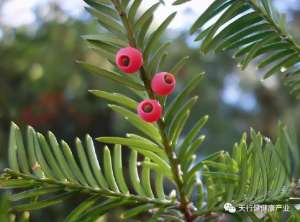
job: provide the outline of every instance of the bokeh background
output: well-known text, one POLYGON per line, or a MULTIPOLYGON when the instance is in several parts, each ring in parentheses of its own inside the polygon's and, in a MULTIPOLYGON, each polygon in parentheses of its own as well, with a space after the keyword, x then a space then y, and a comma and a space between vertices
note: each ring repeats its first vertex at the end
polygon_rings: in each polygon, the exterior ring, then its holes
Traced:
MULTIPOLYGON (((76 60, 88 60, 100 66, 106 64, 105 60, 86 45, 80 36, 88 34, 95 34, 98 28, 97 24, 84 9, 85 5, 82 0, 0 0, 0 170, 7 166, 7 151, 8 131, 11 120, 23 127, 29 124, 33 126, 39 131, 44 133, 50 130, 56 134, 58 138, 64 139, 71 144, 76 136, 81 137, 88 133, 94 137, 98 136, 123 135, 134 130, 124 121, 123 121, 106 106, 106 102, 98 99, 88 93, 87 89, 106 89, 112 91, 118 87, 113 83, 91 75, 85 72, 76 64, 76 60)), ((179 14, 168 30, 164 38, 173 42, 174 47, 170 47, 166 70, 176 61, 183 56, 187 55, 191 58, 187 66, 180 71, 178 91, 195 74, 205 70, 206 74, 203 82, 194 93, 199 94, 199 101, 193 112, 191 123, 202 115, 209 114, 210 120, 204 129, 207 139, 201 150, 202 156, 221 149, 231 150, 234 142, 238 141, 243 131, 248 131, 250 127, 262 131, 264 135, 274 138, 276 125, 280 119, 300 135, 300 103, 287 93, 278 76, 269 79, 265 81, 261 81, 262 76, 253 65, 243 72, 239 70, 230 54, 215 55, 211 54, 203 56, 199 50, 199 44, 193 42, 193 36, 188 35, 188 30, 193 22, 208 6, 213 0, 196 0, 179 7, 171 7, 171 0, 166 0, 167 6, 161 6, 157 13, 156 25, 172 11, 178 10, 179 14)), ((300 2, 296 0, 274 0, 275 5, 282 13, 286 13, 289 26, 292 33, 296 39, 300 39, 300 2)), ((78 200, 74 200, 67 204, 34 213, 32 221, 60 221, 78 200)), ((144 2, 144 8, 157 1, 148 0, 144 2)))

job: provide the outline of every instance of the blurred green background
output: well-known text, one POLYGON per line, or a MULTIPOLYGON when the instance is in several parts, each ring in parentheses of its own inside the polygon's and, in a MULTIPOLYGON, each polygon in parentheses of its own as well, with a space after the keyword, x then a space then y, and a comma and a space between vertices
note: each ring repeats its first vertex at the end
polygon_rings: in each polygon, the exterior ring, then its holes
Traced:
MULTIPOLYGON (((67 4, 54 0, 30 0, 25 3, 21 0, 0 0, 0 157, 0 170, 7 166, 7 150, 8 132, 10 121, 14 121, 21 126, 31 125, 41 132, 53 131, 58 138, 64 139, 71 144, 76 136, 81 137, 88 133, 94 137, 99 136, 121 135, 134 131, 127 123, 123 121, 106 106, 106 102, 98 99, 88 93, 87 89, 105 89, 111 91, 118 90, 118 86, 110 82, 91 75, 85 72, 76 64, 76 60, 87 60, 102 67, 107 64, 101 56, 87 47, 80 35, 95 34, 99 28, 94 20, 83 10, 84 4, 79 0, 69 0, 67 4)), ((201 155, 205 155, 221 149, 231 150, 234 142, 238 141, 243 131, 248 131, 250 127, 262 131, 264 135, 274 138, 276 123, 281 120, 292 128, 300 135, 300 111, 299 102, 289 95, 282 85, 279 77, 273 77, 262 83, 260 74, 253 65, 241 73, 229 54, 203 56, 187 31, 189 27, 185 22, 177 23, 165 34, 165 39, 173 41, 165 67, 166 71, 180 58, 187 55, 191 57, 187 66, 179 72, 177 93, 192 76, 204 70, 206 75, 201 85, 194 94, 199 94, 199 101, 193 113, 190 123, 205 114, 210 114, 210 120, 204 129, 207 139, 201 150, 201 155)), ((280 11, 286 13, 292 32, 296 39, 300 39, 300 3, 296 0, 283 1, 279 0, 275 2, 280 11)), ((62 219, 80 198, 65 205, 59 206, 34 213, 32 221, 62 221, 62 219)), ((187 4, 180 9, 182 19, 194 20, 199 12, 195 12, 192 5, 187 4)), ((210 1, 203 1, 201 8, 205 9, 210 1)), ((161 7, 161 13, 170 9, 161 7)))

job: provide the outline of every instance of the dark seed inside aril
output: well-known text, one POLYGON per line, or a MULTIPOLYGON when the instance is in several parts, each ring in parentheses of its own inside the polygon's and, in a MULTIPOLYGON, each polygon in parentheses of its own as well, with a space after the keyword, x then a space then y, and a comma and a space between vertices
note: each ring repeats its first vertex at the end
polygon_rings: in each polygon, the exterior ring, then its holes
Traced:
POLYGON ((129 57, 125 56, 124 55, 121 59, 121 64, 124 66, 128 66, 130 62, 130 61, 129 57))
POLYGON ((143 107, 143 111, 147 113, 149 113, 153 110, 153 106, 150 104, 145 104, 143 107))
POLYGON ((164 79, 167 84, 172 84, 173 83, 173 79, 170 75, 166 75, 165 74, 164 79))

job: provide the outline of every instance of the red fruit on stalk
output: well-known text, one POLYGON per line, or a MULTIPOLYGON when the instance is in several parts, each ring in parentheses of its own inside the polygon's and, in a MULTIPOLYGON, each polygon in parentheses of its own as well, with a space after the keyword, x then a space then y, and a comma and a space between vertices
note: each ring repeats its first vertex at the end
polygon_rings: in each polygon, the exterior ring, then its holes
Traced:
POLYGON ((143 57, 141 51, 135 48, 131 47, 126 47, 128 48, 123 48, 118 51, 116 55, 116 59, 115 60, 116 64, 121 71, 125 73, 131 74, 136 72, 142 67, 143 63, 143 57))
POLYGON ((162 114, 162 108, 159 102, 155 100, 149 99, 145 99, 147 100, 144 100, 140 103, 139 104, 137 110, 138 114, 140 117, 142 119, 147 122, 151 123, 155 122, 159 120, 162 114))
POLYGON ((161 96, 166 96, 172 93, 174 90, 176 86, 176 81, 175 77, 171 73, 165 72, 156 73, 152 80, 151 85, 152 91, 158 95, 161 96))

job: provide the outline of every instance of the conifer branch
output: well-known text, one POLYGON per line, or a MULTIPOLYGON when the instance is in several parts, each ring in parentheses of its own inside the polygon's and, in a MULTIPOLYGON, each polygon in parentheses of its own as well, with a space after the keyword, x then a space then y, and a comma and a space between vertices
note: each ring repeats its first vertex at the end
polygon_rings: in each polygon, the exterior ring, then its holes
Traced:
POLYGON ((191 28, 191 33, 197 33, 196 41, 202 41, 201 48, 202 52, 207 53, 212 50, 217 53, 222 51, 235 50, 233 57, 239 60, 239 66, 243 71, 252 61, 256 61, 259 56, 260 58, 257 63, 257 69, 266 69, 264 79, 276 74, 284 74, 282 77, 285 83, 288 87, 291 94, 295 94, 296 98, 300 98, 300 72, 299 68, 300 58, 300 46, 287 31, 285 17, 278 12, 274 7, 271 0, 215 0, 201 16, 197 20, 191 28), (214 17, 218 20, 207 27, 204 26, 214 17))
POLYGON ((46 178, 42 179, 27 174, 21 173, 10 169, 6 169, 2 172, 4 173, 0 181, 0 188, 4 186, 5 182, 13 179, 19 180, 17 179, 24 179, 29 181, 33 181, 34 185, 43 186, 48 186, 50 185, 55 186, 63 190, 68 190, 68 192, 72 192, 81 193, 91 196, 110 197, 118 197, 122 199, 126 199, 128 201, 132 201, 136 203, 143 204, 150 203, 155 204, 158 208, 158 206, 167 207, 175 207, 175 208, 179 207, 179 203, 173 202, 169 200, 163 200, 153 199, 137 195, 131 194, 127 194, 114 192, 107 190, 95 188, 88 186, 84 186, 77 184, 66 182, 62 182, 55 180, 46 178))
MULTIPOLYGON (((181 172, 180 166, 177 160, 176 154, 171 147, 170 142, 167 135, 165 131, 166 127, 163 119, 161 119, 156 123, 158 123, 159 129, 165 150, 166 153, 170 162, 171 168, 173 173, 173 177, 177 186, 180 196, 181 210, 185 217, 187 222, 192 222, 193 220, 192 213, 190 207, 190 202, 187 197, 184 191, 183 179, 180 170, 181 172)), ((132 25, 129 20, 127 14, 123 11, 121 6, 118 0, 112 0, 113 3, 120 16, 124 26, 127 30, 128 37, 129 43, 132 47, 136 47, 136 42, 135 37, 133 31, 132 25)), ((149 98, 154 99, 155 97, 151 89, 150 82, 147 75, 147 71, 145 69, 143 65, 140 70, 140 76, 145 86, 149 98)))

